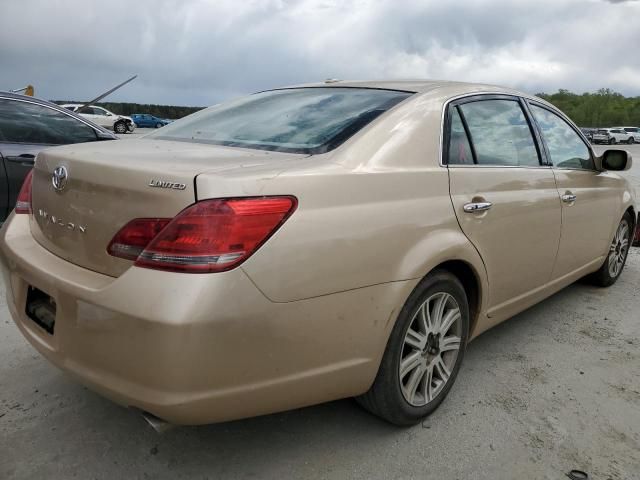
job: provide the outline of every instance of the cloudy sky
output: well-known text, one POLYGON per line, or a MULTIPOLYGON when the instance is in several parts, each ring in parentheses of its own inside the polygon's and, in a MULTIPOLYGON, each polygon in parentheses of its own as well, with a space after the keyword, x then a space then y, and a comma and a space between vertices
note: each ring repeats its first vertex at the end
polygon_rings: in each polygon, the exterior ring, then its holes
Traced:
POLYGON ((32 84, 40 98, 87 100, 136 73, 139 78, 112 95, 107 100, 202 106, 243 94, 272 87, 328 79, 432 78, 488 82, 514 87, 533 93, 564 88, 581 92, 608 86, 626 95, 640 95, 640 1, 626 0, 350 0, 0 0, 0 91, 32 84))

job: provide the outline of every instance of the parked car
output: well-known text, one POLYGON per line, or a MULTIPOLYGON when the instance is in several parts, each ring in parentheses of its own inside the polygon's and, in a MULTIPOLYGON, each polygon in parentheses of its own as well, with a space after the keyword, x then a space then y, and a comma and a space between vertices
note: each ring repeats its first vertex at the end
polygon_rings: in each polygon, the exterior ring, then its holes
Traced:
POLYGON ((627 133, 630 137, 627 141, 627 143, 640 143, 640 128, 636 127, 612 127, 617 130, 621 130, 627 133))
POLYGON ((589 141, 589 142, 593 142, 593 135, 595 131, 595 129, 589 128, 580 128, 580 129, 585 136, 589 141))
POLYGON ((141 128, 160 128, 170 123, 163 119, 147 114, 132 114, 131 117, 137 126, 141 128))
POLYGON ((94 105, 88 106, 79 111, 83 104, 64 104, 63 107, 71 111, 73 111, 99 125, 112 130, 117 133, 122 134, 134 131, 137 126, 131 117, 116 114, 102 107, 96 106, 94 105))
POLYGON ((623 150, 608 150, 598 157, 573 123, 562 112, 539 98, 499 87, 451 82, 338 82, 266 91, 195 113, 147 135, 145 141, 61 147, 41 152, 20 196, 21 204, 0 232, 0 259, 6 276, 7 304, 20 331, 40 353, 83 383, 122 404, 145 411, 155 423, 199 424, 253 416, 353 396, 368 410, 397 425, 413 424, 433 411, 447 395, 459 371, 467 343, 486 330, 588 274, 600 286, 611 286, 620 277, 638 220, 631 187, 616 171, 631 168, 631 157, 623 150))
POLYGON ((14 208, 19 191, 28 172, 32 169, 36 154, 45 148, 55 145, 70 144, 115 139, 115 135, 96 125, 52 103, 31 97, 12 93, 0 92, 0 223, 4 221, 10 211, 14 208))
POLYGON ((608 144, 625 143, 630 144, 634 143, 634 135, 627 132, 620 128, 605 128, 603 129, 599 129, 594 133, 593 138, 593 143, 601 143, 608 144))

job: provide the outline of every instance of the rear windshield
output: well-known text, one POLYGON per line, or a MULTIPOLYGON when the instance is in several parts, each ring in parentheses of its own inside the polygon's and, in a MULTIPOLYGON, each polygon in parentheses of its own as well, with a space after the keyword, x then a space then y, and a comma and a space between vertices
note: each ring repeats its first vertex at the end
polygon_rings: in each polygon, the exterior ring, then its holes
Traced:
POLYGON ((287 89, 263 92, 206 109, 174 122, 151 134, 147 138, 184 141, 295 153, 313 154, 326 152, 334 149, 380 115, 411 95, 411 92, 378 89, 335 87, 287 89))

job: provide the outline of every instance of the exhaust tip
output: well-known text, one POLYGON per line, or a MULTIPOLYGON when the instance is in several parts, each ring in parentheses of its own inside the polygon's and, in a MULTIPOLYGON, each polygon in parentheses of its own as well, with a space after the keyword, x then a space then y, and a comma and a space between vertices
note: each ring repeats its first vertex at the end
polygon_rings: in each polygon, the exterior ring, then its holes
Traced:
POLYGON ((148 412, 142 410, 142 416, 151 427, 159 434, 161 434, 175 427, 175 425, 169 423, 163 420, 148 412))

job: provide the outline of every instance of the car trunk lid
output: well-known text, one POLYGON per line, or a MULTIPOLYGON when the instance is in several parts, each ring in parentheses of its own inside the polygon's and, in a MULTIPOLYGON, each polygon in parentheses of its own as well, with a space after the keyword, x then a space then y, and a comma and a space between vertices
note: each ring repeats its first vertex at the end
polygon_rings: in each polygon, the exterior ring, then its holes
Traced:
POLYGON ((261 165, 283 156, 296 157, 296 155, 160 140, 132 140, 95 144, 71 145, 47 150, 40 153, 37 159, 33 177, 33 187, 31 229, 34 238, 49 251, 79 266, 112 276, 118 276, 132 265, 131 261, 115 257, 107 253, 109 243, 119 229, 134 218, 172 218, 183 209, 196 201, 195 178, 202 171, 218 171, 250 165, 261 165), (58 174, 57 189, 54 180, 56 169, 58 174))

